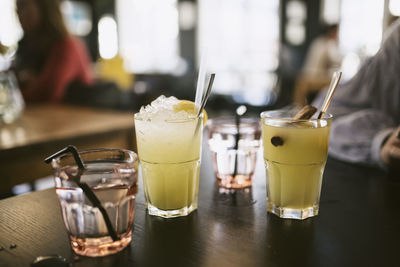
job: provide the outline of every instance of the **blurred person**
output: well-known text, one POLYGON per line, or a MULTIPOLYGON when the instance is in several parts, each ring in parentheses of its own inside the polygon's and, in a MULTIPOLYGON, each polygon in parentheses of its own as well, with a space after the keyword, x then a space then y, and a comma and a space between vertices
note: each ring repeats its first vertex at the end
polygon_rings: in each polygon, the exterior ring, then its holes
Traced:
MULTIPOLYGON (((338 87, 327 112, 334 114, 334 119, 332 124, 329 154, 334 157, 349 162, 378 166, 385 169, 398 171, 400 167, 400 73, 400 20, 396 20, 389 29, 379 51, 376 55, 366 60, 355 76, 344 84, 338 87)), ((317 107, 321 107, 325 94, 321 93, 312 104, 317 107)))
POLYGON ((67 87, 73 83, 77 84, 92 85, 93 79, 90 60, 85 45, 78 39, 70 35, 67 30, 59 6, 60 0, 17 0, 17 14, 24 33, 23 37, 19 43, 13 68, 16 73, 24 98, 26 102, 48 102, 57 103, 62 102, 67 87))
POLYGON ((294 101, 296 105, 302 106, 307 103, 307 98, 311 93, 316 94, 327 85, 328 85, 334 71, 340 66, 342 57, 338 45, 338 25, 336 24, 324 26, 322 33, 312 42, 308 50, 304 64, 299 77, 296 82, 294 97, 294 101))

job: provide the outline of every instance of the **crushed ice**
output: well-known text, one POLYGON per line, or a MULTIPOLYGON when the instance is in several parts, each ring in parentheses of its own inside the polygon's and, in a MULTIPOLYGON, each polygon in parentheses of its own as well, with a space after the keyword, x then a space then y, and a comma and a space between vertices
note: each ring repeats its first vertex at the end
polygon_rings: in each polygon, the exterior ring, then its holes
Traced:
POLYGON ((191 115, 184 111, 176 112, 174 110, 174 105, 178 104, 180 100, 175 97, 171 96, 172 97, 167 97, 162 95, 146 106, 142 106, 140 110, 136 115, 136 118, 146 121, 155 121, 176 120, 187 119, 191 115))

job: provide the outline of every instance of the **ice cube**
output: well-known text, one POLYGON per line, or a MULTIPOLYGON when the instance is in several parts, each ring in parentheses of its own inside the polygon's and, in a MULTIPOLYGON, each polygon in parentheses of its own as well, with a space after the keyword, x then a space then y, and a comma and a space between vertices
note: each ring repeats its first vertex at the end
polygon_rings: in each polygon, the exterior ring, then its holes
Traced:
POLYGON ((183 111, 184 112, 174 112, 174 105, 178 104, 179 100, 175 97, 171 96, 172 97, 167 97, 162 95, 146 106, 142 106, 136 118, 147 121, 158 121, 173 120, 188 119, 188 113, 183 111))

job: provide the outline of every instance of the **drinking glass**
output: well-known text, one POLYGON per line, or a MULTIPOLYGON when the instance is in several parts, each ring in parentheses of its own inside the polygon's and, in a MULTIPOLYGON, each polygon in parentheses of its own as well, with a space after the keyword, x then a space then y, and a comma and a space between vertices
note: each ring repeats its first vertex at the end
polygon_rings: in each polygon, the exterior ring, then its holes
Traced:
POLYGON ((251 118, 241 118, 238 126, 234 117, 220 117, 210 120, 207 124, 209 138, 208 142, 212 157, 214 170, 217 180, 219 186, 230 189, 240 189, 252 186, 252 179, 254 172, 257 158, 257 154, 260 144, 261 127, 259 119, 251 118))
POLYGON ((25 104, 21 93, 18 86, 17 80, 13 72, 9 71, 7 72, 0 72, 0 126, 3 124, 10 124, 17 120, 21 115, 25 107, 25 104))
POLYGON ((123 249, 132 241, 132 230, 135 212, 135 197, 137 193, 137 176, 138 162, 137 155, 132 151, 117 149, 99 149, 78 152, 85 166, 85 170, 79 169, 73 156, 69 154, 65 154, 53 159, 52 164, 55 182, 56 192, 60 202, 63 220, 67 230, 73 251, 79 255, 95 257, 117 253, 123 249), (93 203, 96 197, 101 205, 93 203), (116 237, 110 233, 110 229, 115 233, 116 237), (88 196, 88 192, 95 196, 88 196))
POLYGON ((264 158, 267 176, 267 210, 272 213, 280 217, 285 218, 303 219, 317 215, 319 210, 319 202, 324 168, 326 163, 331 122, 332 116, 327 113, 323 119, 293 120, 294 112, 285 110, 279 110, 277 111, 268 111, 261 113, 262 129, 262 136, 264 152, 264 158))
POLYGON ((147 209, 149 214, 166 218, 185 216, 197 209, 200 165, 201 146, 203 122, 203 113, 198 117, 192 117, 177 120, 173 119, 145 120, 140 118, 135 113, 135 124, 138 153, 140 159, 147 209))

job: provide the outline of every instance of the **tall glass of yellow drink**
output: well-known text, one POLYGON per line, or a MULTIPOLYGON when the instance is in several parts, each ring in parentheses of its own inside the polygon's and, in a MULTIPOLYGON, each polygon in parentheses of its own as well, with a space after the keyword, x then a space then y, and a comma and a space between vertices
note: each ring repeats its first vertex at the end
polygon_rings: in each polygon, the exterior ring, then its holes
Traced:
POLYGON ((167 218, 187 215, 197 208, 199 176, 200 166, 201 146, 203 122, 203 115, 196 117, 194 107, 179 108, 182 102, 174 97, 169 97, 161 96, 147 106, 141 108, 140 112, 135 114, 135 127, 138 152, 141 167, 147 207, 149 214, 167 218))
POLYGON ((323 119, 293 120, 294 113, 290 111, 279 110, 277 111, 268 111, 261 113, 262 129, 262 136, 264 152, 264 158, 267 176, 267 210, 272 213, 284 218, 303 219, 317 215, 319 210, 319 202, 323 173, 326 163, 329 140, 330 127, 332 116, 327 113, 323 119))

